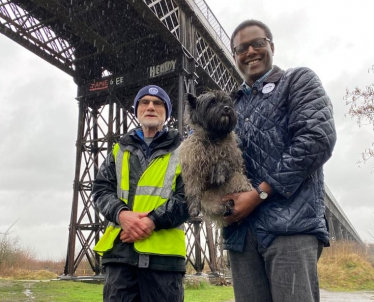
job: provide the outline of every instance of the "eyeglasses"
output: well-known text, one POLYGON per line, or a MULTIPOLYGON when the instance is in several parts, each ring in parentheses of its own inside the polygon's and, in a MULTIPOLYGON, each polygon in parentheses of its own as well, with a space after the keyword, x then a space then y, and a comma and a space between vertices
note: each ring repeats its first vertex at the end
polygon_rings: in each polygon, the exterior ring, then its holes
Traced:
POLYGON ((271 40, 267 38, 258 38, 248 43, 242 44, 237 46, 233 49, 235 54, 237 55, 241 55, 247 52, 248 48, 251 46, 256 50, 262 48, 263 48, 266 46, 266 42, 271 42, 271 40))
POLYGON ((152 102, 154 107, 158 108, 163 107, 164 107, 164 102, 161 100, 153 100, 153 101, 146 99, 140 99, 139 101, 139 105, 137 106, 146 107, 152 102))

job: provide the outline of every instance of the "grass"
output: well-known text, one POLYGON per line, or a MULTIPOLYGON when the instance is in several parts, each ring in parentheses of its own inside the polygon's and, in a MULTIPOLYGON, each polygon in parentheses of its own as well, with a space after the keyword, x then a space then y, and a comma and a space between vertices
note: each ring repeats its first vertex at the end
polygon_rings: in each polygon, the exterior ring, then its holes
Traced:
MULTIPOLYGON (((40 264, 40 269, 28 269, 26 263, 23 268, 17 267, 0 267, 0 301, 5 302, 35 301, 36 302, 80 302, 84 301, 101 302, 103 285, 101 284, 92 284, 76 281, 48 281, 57 277, 57 273, 52 271, 61 271, 53 268, 64 265, 52 262, 40 264), (31 281, 33 280, 45 280, 43 281, 31 281)), ((320 287, 324 289, 336 291, 374 291, 374 245, 365 250, 360 248, 355 245, 348 242, 333 243, 331 247, 325 248, 318 264, 320 287)), ((185 283, 185 302, 220 302, 229 301, 234 299, 233 288, 230 286, 214 286, 209 284, 206 280, 190 279, 186 278, 185 283)))
MULTIPOLYGON (((24 301, 47 302, 80 302, 84 301, 97 302, 102 302, 102 294, 103 284, 91 284, 82 282, 70 281, 25 281, 0 279, 0 301, 5 302, 19 302, 24 301), (28 292, 30 296, 26 296, 28 292)), ((221 302, 235 299, 232 286, 216 286, 205 284, 196 289, 185 289, 185 302, 221 302)))
POLYGON ((232 286, 217 286, 209 285, 204 288, 200 289, 185 289, 185 302, 221 302, 225 301, 234 300, 234 295, 232 286))
POLYGON ((348 242, 339 242, 334 244, 330 247, 324 249, 322 256, 318 264, 320 287, 325 289, 337 291, 352 291, 365 290, 374 291, 374 270, 371 255, 367 252, 348 242))
POLYGON ((0 301, 7 302, 20 301, 24 301, 27 296, 23 293, 25 290, 24 283, 22 282, 18 282, 5 280, 1 280, 0 283, 0 301))
POLYGON ((0 280, 0 301, 8 302, 25 301, 50 302, 63 302, 102 301, 102 285, 70 281, 38 281, 40 282, 30 281, 0 280))

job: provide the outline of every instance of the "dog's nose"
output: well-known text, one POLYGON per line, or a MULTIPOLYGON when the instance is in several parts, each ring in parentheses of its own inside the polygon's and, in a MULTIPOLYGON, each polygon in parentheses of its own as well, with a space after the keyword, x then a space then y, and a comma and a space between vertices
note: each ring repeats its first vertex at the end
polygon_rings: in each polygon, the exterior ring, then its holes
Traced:
POLYGON ((224 106, 224 111, 227 112, 231 109, 230 108, 229 106, 224 106))

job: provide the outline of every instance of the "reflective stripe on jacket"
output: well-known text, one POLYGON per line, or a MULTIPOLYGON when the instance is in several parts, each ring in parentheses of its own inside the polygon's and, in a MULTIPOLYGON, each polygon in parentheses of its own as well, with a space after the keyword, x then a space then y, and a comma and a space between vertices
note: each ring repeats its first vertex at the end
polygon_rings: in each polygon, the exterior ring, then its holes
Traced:
MULTIPOLYGON (((142 175, 138 182, 132 210, 136 212, 148 212, 153 210, 165 203, 175 190, 176 178, 181 174, 181 169, 178 163, 178 150, 174 151, 158 157, 151 161, 149 165, 142 175)), ((160 255, 181 256, 186 257, 185 236, 183 227, 179 228, 162 229, 152 233, 150 237, 134 243, 134 247, 137 252, 142 253, 160 255)), ((123 202, 128 203, 129 187, 129 163, 130 151, 123 152, 117 143, 113 149, 113 153, 116 163, 117 185, 117 195, 123 202)), ((101 255, 112 248, 114 242, 121 230, 120 226, 110 223, 105 232, 93 250, 101 255)))

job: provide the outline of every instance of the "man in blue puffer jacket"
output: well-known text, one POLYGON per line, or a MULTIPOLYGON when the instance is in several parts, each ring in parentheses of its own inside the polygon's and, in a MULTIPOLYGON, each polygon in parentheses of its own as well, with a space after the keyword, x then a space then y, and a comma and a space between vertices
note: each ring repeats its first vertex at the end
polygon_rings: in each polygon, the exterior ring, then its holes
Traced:
POLYGON ((265 24, 256 20, 249 20, 241 23, 234 31, 231 38, 231 46, 236 64, 244 78, 244 82, 236 94, 236 107, 238 115, 237 133, 241 141, 248 176, 256 190, 229 195, 227 198, 233 199, 235 204, 233 214, 225 218, 230 225, 224 229, 225 247, 229 252, 236 302, 247 301, 256 302, 306 302, 319 301, 319 290, 317 270, 317 262, 324 246, 329 246, 329 234, 325 217, 323 164, 330 158, 336 141, 336 135, 333 118, 332 105, 317 75, 309 68, 295 68, 284 71, 273 65, 274 45, 271 32, 265 24))

